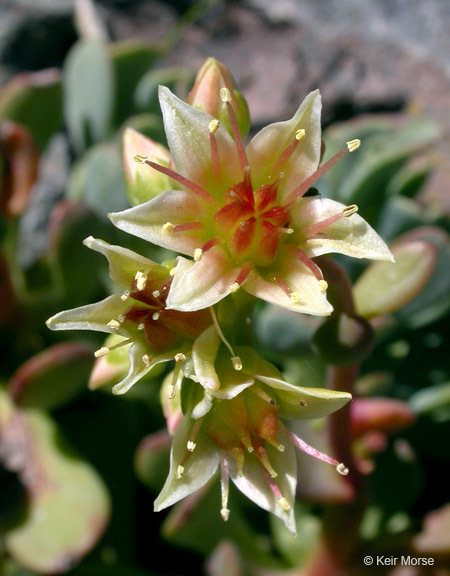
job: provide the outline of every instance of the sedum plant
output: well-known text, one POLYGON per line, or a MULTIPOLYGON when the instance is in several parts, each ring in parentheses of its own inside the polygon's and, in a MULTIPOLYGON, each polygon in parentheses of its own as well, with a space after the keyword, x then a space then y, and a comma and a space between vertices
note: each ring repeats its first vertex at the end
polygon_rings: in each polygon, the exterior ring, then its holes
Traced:
MULTIPOLYGON (((418 366, 419 386, 398 365, 406 346, 414 346, 413 328, 431 326, 430 334, 439 340, 443 315, 448 310, 447 237, 439 211, 418 211, 415 197, 431 168, 410 169, 407 162, 436 137, 433 126, 422 122, 395 131, 390 123, 369 120, 330 128, 321 138, 319 92, 310 93, 291 119, 267 126, 245 144, 250 124, 247 105, 227 67, 211 58, 204 63, 185 102, 164 85, 158 90, 168 149, 153 100, 156 74, 142 75, 129 52, 86 41, 75 48, 65 67, 64 111, 76 160, 65 199, 53 215, 50 258, 40 261, 41 285, 54 287, 41 293, 40 322, 47 311, 68 308, 47 320, 51 330, 87 330, 85 344, 45 340, 53 346, 15 372, 0 400, 0 460, 27 487, 27 468, 11 463, 11 421, 21 421, 43 458, 53 458, 57 491, 50 496, 49 512, 81 500, 79 520, 61 541, 56 535, 67 519, 49 516, 48 531, 39 533, 39 498, 23 526, 8 511, 2 570, 14 574, 18 563, 33 571, 66 572, 92 547, 108 522, 110 497, 92 466, 64 458, 48 438, 50 410, 106 478, 113 500, 111 526, 106 538, 121 555, 117 567, 108 564, 106 552, 82 563, 73 574, 136 574, 123 559, 136 544, 130 510, 136 508, 132 471, 126 456, 144 435, 135 455, 136 474, 157 496, 153 507, 158 511, 173 506, 161 528, 166 539, 210 556, 208 574, 259 572, 295 567, 305 574, 363 573, 358 559, 367 546, 384 546, 395 533, 400 547, 429 552, 433 526, 416 535, 412 517, 405 512, 420 492, 420 467, 412 446, 432 445, 433 434, 445 429, 445 383, 428 367, 418 366), (96 67, 106 98, 78 91, 76 77, 88 66, 96 67), (109 92, 113 77, 133 68, 136 78, 116 101, 109 92), (77 249, 83 235, 85 246, 106 257, 110 279, 77 249), (86 413, 87 397, 81 390, 89 378, 89 389, 123 395, 123 401, 97 391, 94 410, 86 413), (36 535, 55 543, 50 555, 36 563, 36 535), (115 132, 123 125, 124 187, 118 167, 119 139, 115 132), (102 520, 84 542, 80 535, 94 513, 102 520), (272 513, 271 521, 259 514, 240 494, 272 513), (79 493, 71 484, 71 470, 80 469, 79 493), (57 564, 60 550, 66 551, 67 564, 57 564), (107 210, 116 230, 102 220, 107 210), (90 331, 107 333, 103 341, 90 331), (82 415, 84 436, 76 419, 82 415), (87 489, 93 501, 80 497, 87 489), (411 490, 398 488, 410 480, 411 490), (109 242, 90 237, 104 234, 109 242), (378 260, 367 267, 363 259, 378 260), (390 241, 390 248, 374 230, 390 241), (134 408, 145 406, 144 416, 134 408), (100 294, 100 302, 87 304, 100 294)), ((25 134, 23 151, 32 181, 36 162, 25 134)), ((24 309, 14 269, 9 301, 24 309)), ((32 295, 38 268, 24 282, 32 295)), ((183 76, 173 75, 172 88, 183 83, 183 76)), ((449 548, 443 541, 438 552, 445 558, 449 548)), ((444 508, 434 522, 446 524, 444 508)), ((40 131, 26 118, 32 136, 40 131)), ((38 142, 47 142, 50 134, 43 131, 38 142)))

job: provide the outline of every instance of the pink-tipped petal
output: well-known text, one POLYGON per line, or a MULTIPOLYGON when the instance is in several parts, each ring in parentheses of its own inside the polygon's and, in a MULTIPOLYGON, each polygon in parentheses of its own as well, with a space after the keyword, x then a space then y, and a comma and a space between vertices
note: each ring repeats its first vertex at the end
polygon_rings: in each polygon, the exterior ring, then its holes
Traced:
POLYGON ((201 260, 195 263, 180 257, 177 266, 167 301, 167 308, 183 311, 194 311, 212 306, 229 294, 233 283, 238 274, 240 269, 230 262, 224 250, 219 246, 215 246, 202 255, 201 260))
POLYGON ((281 171, 284 175, 279 188, 279 196, 280 200, 287 197, 291 191, 316 170, 319 164, 321 147, 321 129, 320 124, 321 102, 320 93, 316 90, 308 95, 290 120, 269 125, 261 130, 251 141, 246 150, 252 173, 252 178, 255 189, 263 184, 267 184, 269 176, 276 179, 281 171), (283 152, 290 147, 295 140, 299 130, 305 130, 304 136, 296 145, 285 164, 279 169, 278 161, 283 152))
POLYGON ((374 260, 393 260, 393 256, 385 243, 367 222, 356 213, 347 217, 343 216, 317 234, 309 238, 305 238, 302 233, 312 226, 343 212, 347 207, 343 204, 330 199, 313 197, 306 197, 299 200, 293 208, 291 213, 292 219, 291 224, 294 229, 293 240, 299 240, 299 246, 308 256, 313 257, 329 253, 339 253, 358 258, 368 258, 374 260))
POLYGON ((203 188, 215 196, 220 197, 227 188, 241 179, 241 173, 235 145, 229 132, 220 124, 214 133, 219 158, 222 166, 226 166, 226 170, 221 170, 221 186, 217 185, 211 162, 210 131, 209 125, 213 117, 187 104, 172 94, 168 88, 162 86, 159 90, 159 97, 167 139, 177 172, 203 188))
POLYGON ((203 201, 189 192, 178 190, 163 192, 153 200, 118 213, 113 213, 108 216, 117 228, 146 240, 155 244, 183 254, 193 255, 195 249, 204 243, 203 229, 198 227, 181 231, 174 231, 171 226, 164 226, 169 223, 174 226, 200 221, 205 215, 205 207, 203 201))

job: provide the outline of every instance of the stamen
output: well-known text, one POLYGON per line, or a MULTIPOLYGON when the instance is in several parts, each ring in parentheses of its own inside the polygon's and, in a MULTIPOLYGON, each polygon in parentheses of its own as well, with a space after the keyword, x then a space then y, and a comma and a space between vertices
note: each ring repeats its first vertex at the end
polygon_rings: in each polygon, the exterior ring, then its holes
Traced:
POLYGON ((187 444, 187 450, 191 453, 195 450, 196 446, 195 440, 197 436, 203 421, 203 418, 199 418, 198 420, 195 420, 194 424, 189 437, 187 444))
POLYGON ((168 397, 171 401, 175 397, 177 389, 181 383, 183 377, 183 373, 181 370, 181 362, 176 362, 172 377, 172 381, 168 388, 168 397))
POLYGON ((290 158, 294 152, 299 142, 304 139, 306 135, 306 130, 302 129, 297 130, 293 139, 291 143, 284 150, 273 167, 272 172, 276 174, 280 171, 290 158))
POLYGON ((221 502, 222 506, 220 514, 222 518, 225 522, 228 520, 230 511, 228 508, 229 484, 229 477, 228 462, 222 456, 221 461, 221 502))
POLYGON ((137 271, 134 278, 136 281, 136 287, 138 291, 142 291, 145 289, 147 282, 147 278, 142 271, 137 271))
POLYGON ((121 322, 123 322, 125 319, 125 315, 121 314, 118 317, 118 321, 121 322))
POLYGON ((301 301, 301 300, 300 296, 298 292, 291 292, 289 296, 291 301, 292 302, 296 304, 300 303, 301 301))
POLYGON ((160 318, 160 313, 158 312, 156 312, 152 314, 152 318, 155 322, 156 321, 160 318))
POLYGON ((94 356, 97 358, 105 356, 110 352, 110 348, 106 347, 101 347, 101 348, 94 352, 94 356))
POLYGON ((278 503, 283 510, 288 511, 292 508, 291 507, 287 500, 283 497, 279 499, 278 498, 278 503))
POLYGON ((125 290, 122 294, 121 296, 121 300, 125 302, 126 301, 127 301, 130 295, 130 291, 129 290, 125 290))
POLYGON ((181 363, 185 361, 186 359, 186 357, 184 353, 177 353, 176 355, 175 353, 174 359, 177 363, 181 363))
POLYGON ((236 282, 234 282, 234 283, 230 285, 229 289, 231 293, 233 293, 237 292, 240 288, 240 284, 236 282))
POLYGON ((361 142, 359 139, 355 139, 346 143, 348 148, 349 152, 353 152, 357 150, 360 146, 361 142))
POLYGON ((203 251, 201 248, 198 248, 194 250, 194 261, 196 262, 200 261, 201 257, 202 257, 203 251))
POLYGON ((140 323, 138 326, 138 330, 141 331, 145 329, 145 327, 144 323, 140 323))
POLYGON ((293 445, 309 455, 321 461, 335 466, 337 471, 342 475, 348 475, 348 470, 343 463, 339 463, 336 459, 316 449, 309 445, 297 436, 283 424, 284 423, 279 422, 279 428, 286 436, 290 440, 293 445))
POLYGON ((222 241, 218 238, 213 238, 209 240, 201 247, 202 252, 204 253, 211 249, 213 247, 219 244, 222 241))
POLYGON ((286 498, 283 497, 279 488, 277 484, 267 471, 263 468, 263 473, 267 483, 268 483, 269 487, 277 500, 278 503, 283 510, 288 511, 292 508, 291 507, 286 498))
POLYGON ((350 205, 345 208, 340 212, 313 224, 302 230, 301 233, 305 238, 310 238, 319 234, 327 228, 339 220, 343 217, 349 217, 354 214, 358 211, 358 205, 350 205))
POLYGON ((184 471, 184 466, 179 465, 177 468, 177 479, 181 479, 183 475, 184 471))
POLYGON ((170 222, 166 222, 163 226, 162 229, 164 233, 170 233, 175 229, 175 225, 170 222))
POLYGON ((233 349, 231 345, 225 337, 220 327, 214 308, 210 307, 210 311, 213 322, 217 333, 219 337, 228 349, 232 355, 231 360, 234 369, 238 371, 242 369, 242 362, 238 355, 236 356, 233 349))
POLYGON ((169 274, 172 278, 176 273, 176 266, 174 267, 171 269, 170 268, 169 274))
POLYGON ((349 470, 343 463, 339 463, 337 467, 336 468, 337 472, 342 475, 345 476, 349 474, 349 470))
POLYGON ((252 393, 271 405, 275 405, 275 401, 262 389, 258 386, 256 385, 252 385, 248 390, 252 393))
POLYGON ((292 228, 277 227, 279 228, 275 229, 281 234, 290 234, 294 233, 294 229, 292 228))
POLYGON ((178 182, 183 186, 188 189, 195 194, 204 199, 211 202, 216 202, 215 198, 205 190, 193 182, 182 176, 176 172, 170 169, 151 161, 147 160, 144 163, 148 165, 158 171, 168 176, 174 180, 178 182))
POLYGON ((315 264, 313 260, 306 255, 307 254, 297 247, 292 245, 292 249, 294 250, 296 255, 298 259, 306 265, 311 271, 314 275, 318 281, 321 281, 323 277, 320 268, 315 264))
POLYGON ((354 204, 352 205, 350 205, 347 207, 342 211, 342 215, 345 217, 349 217, 357 212, 358 212, 358 206, 354 204))
POLYGON ((286 294, 287 296, 291 296, 292 291, 284 280, 284 279, 279 276, 273 276, 272 279, 286 294))
POLYGON ((237 121, 231 102, 231 94, 227 88, 221 88, 220 92, 220 96, 222 100, 226 105, 229 118, 231 126, 233 138, 235 142, 237 152, 239 161, 243 174, 245 174, 245 168, 249 165, 244 146, 237 121))
POLYGON ((139 164, 145 164, 148 158, 148 157, 143 155, 137 154, 134 156, 134 160, 139 164))
POLYGON ((276 478, 278 475, 276 471, 273 468, 269 460, 268 455, 264 447, 258 443, 254 438, 253 441, 253 445, 255 449, 255 454, 258 459, 267 472, 270 474, 271 478, 276 478))
POLYGON ((246 262, 241 269, 235 281, 230 287, 230 291, 232 292, 236 292, 243 283, 244 283, 252 269, 254 265, 250 262, 246 262))
POLYGON ((318 285, 319 283, 319 288, 322 293, 324 293, 327 291, 328 287, 328 283, 325 280, 321 279, 323 280, 319 280, 318 285))
POLYGON ((317 180, 337 163, 346 153, 350 151, 348 147, 344 148, 329 160, 321 166, 310 176, 304 181, 295 189, 291 192, 286 201, 283 207, 287 207, 303 196, 308 190, 317 180))
POLYGON ((152 295, 155 299, 160 297, 160 295, 161 295, 159 290, 154 290, 152 293, 152 295))
POLYGON ((201 229, 204 228, 204 224, 200 222, 191 222, 189 223, 185 223, 174 226, 173 231, 176 232, 181 232, 185 231, 201 229))
POLYGON ((220 164, 220 160, 217 141, 215 136, 215 132, 216 132, 219 126, 219 121, 216 119, 212 119, 208 126, 210 133, 209 138, 211 158, 211 167, 213 176, 215 181, 217 182, 219 181, 221 168, 220 164))
POLYGON ((120 324, 117 320, 113 319, 107 323, 107 327, 108 327, 113 330, 117 330, 120 328, 120 324))
POLYGON ((151 363, 151 358, 148 354, 144 354, 142 357, 142 360, 146 366, 149 366, 151 363))

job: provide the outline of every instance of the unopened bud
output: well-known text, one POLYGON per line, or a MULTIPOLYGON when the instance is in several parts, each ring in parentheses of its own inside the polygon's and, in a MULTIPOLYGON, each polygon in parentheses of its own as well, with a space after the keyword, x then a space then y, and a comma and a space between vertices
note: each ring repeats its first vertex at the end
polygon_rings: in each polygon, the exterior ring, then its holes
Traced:
MULTIPOLYGON (((194 85, 187 99, 188 103, 212 116, 220 122, 231 133, 231 126, 229 120, 229 115, 224 104, 223 98, 230 103, 233 109, 242 137, 246 136, 250 127, 250 120, 247 103, 240 92, 237 89, 236 83, 231 73, 225 65, 213 58, 208 58, 200 68, 197 74, 194 85)), ((217 124, 210 124, 210 129, 213 133, 217 128, 217 124)))

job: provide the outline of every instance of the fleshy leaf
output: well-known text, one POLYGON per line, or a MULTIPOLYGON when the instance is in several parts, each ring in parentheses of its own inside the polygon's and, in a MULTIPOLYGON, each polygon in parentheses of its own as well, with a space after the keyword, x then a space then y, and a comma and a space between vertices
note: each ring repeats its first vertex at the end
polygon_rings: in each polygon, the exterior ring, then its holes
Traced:
POLYGON ((321 103, 320 92, 316 90, 308 95, 290 120, 269 125, 261 130, 251 141, 247 147, 246 151, 252 171, 252 178, 255 189, 261 185, 267 183, 269 175, 276 178, 281 170, 285 174, 280 185, 280 198, 286 198, 291 191, 314 172, 319 164, 321 147, 321 128, 320 123, 321 103), (278 169, 274 170, 279 157, 284 150, 295 141, 297 130, 305 129, 305 137, 298 142, 294 151, 285 165, 278 169))
MULTIPOLYGON (((316 237, 303 239, 303 249, 310 257, 314 257, 333 252, 357 258, 367 258, 375 260, 393 260, 392 255, 385 243, 381 238, 365 220, 355 213, 348 217, 342 217, 326 228, 316 237)), ((306 197, 299 200, 292 210, 293 221, 295 228, 300 230, 294 235, 301 235, 308 227, 335 215, 342 213, 346 206, 331 199, 311 197, 306 197)))
POLYGON ((219 451, 205 434, 198 441, 195 449, 191 454, 187 450, 187 445, 194 421, 188 413, 183 419, 177 429, 172 444, 170 471, 165 484, 154 504, 155 512, 170 506, 203 487, 214 474, 218 467, 220 459, 219 451), (180 479, 179 477, 179 465, 184 468, 180 479), (185 455, 189 456, 184 463, 185 455))
POLYGON ((22 522, 9 529, 4 535, 4 545, 9 554, 23 566, 40 573, 56 573, 65 572, 77 562, 92 548, 103 532, 109 516, 109 497, 103 482, 91 466, 72 452, 63 440, 55 424, 41 411, 20 412, 14 412, 6 422, 2 419, 1 441, 4 464, 19 475, 26 487, 29 497, 28 513, 22 522))
POLYGON ((359 314, 368 318, 385 315, 394 312, 415 298, 422 290, 430 278, 433 272, 436 260, 436 251, 433 245, 428 242, 416 240, 401 243, 393 247, 392 251, 395 258, 395 263, 385 262, 378 262, 373 264, 363 273, 354 286, 353 292, 356 306, 359 314))

